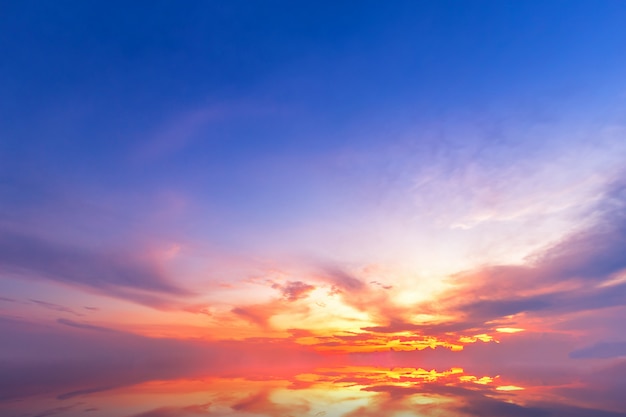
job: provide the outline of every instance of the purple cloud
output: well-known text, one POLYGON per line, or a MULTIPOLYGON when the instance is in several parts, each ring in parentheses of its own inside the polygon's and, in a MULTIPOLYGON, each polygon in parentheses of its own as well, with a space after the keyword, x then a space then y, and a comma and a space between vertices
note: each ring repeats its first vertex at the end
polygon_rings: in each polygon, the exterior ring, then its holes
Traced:
POLYGON ((72 314, 77 316, 81 316, 84 314, 81 314, 68 307, 63 306, 53 303, 43 301, 39 300, 30 299, 29 301, 37 305, 47 309, 63 313, 67 313, 72 314))
POLYGON ((157 308, 166 308, 171 304, 173 298, 190 296, 192 293, 172 283, 159 269, 147 262, 127 254, 101 252, 75 247, 29 235, 0 230, 0 271, 25 278, 42 278, 83 288, 98 293, 135 302, 157 308))
POLYGON ((273 284, 271 288, 277 289, 281 292, 283 299, 291 302, 299 300, 307 297, 311 291, 313 291, 316 287, 312 285, 305 283, 301 281, 289 281, 285 284, 273 284))

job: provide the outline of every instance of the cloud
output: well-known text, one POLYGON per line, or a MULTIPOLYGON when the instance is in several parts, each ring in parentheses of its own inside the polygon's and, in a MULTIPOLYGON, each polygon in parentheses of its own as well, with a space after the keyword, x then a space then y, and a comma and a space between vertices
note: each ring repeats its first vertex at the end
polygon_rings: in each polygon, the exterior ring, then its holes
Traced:
POLYGON ((231 310, 232 313, 260 327, 265 328, 269 327, 269 319, 278 312, 278 304, 270 302, 266 304, 253 305, 249 306, 236 307, 231 310))
POLYGON ((234 306, 230 311, 235 315, 245 320, 266 330, 270 329, 270 319, 274 316, 281 314, 292 314, 307 315, 310 311, 310 305, 295 302, 307 298, 311 292, 318 287, 301 281, 288 281, 285 283, 278 283, 268 280, 267 283, 271 284, 271 288, 280 291, 281 298, 273 298, 266 302, 255 304, 234 306))
POLYGON ((386 325, 363 327, 361 330, 379 333, 393 333, 410 331, 426 335, 439 335, 449 333, 460 333, 472 329, 476 330, 481 329, 485 329, 484 321, 478 320, 461 320, 450 322, 422 324, 412 322, 405 319, 390 320, 386 325))
POLYGON ((275 106, 265 103, 258 103, 247 101, 231 101, 185 109, 170 119, 160 123, 156 126, 155 133, 146 141, 142 141, 136 150, 134 159, 139 162, 154 162, 182 151, 209 137, 211 128, 224 122, 257 116, 265 116, 277 113, 275 106))
POLYGON ((305 283, 301 281, 289 281, 285 284, 273 284, 271 288, 277 289, 281 292, 283 299, 291 302, 306 298, 316 287, 312 285, 305 283))
MULTIPOLYGON (((0 271, 27 278, 42 278, 79 287, 98 293, 135 302, 157 308, 170 308, 174 298, 192 296, 192 293, 170 282, 163 272, 149 262, 128 254, 101 252, 75 247, 29 235, 0 230, 0 271)), ((47 308, 54 308, 49 303, 47 308)), ((45 302, 39 305, 46 306, 45 302)))
POLYGON ((210 309, 209 306, 205 305, 189 305, 184 307, 183 306, 183 310, 194 314, 202 314, 210 317, 214 315, 213 314, 210 309))
POLYGON ((510 298, 502 300, 483 300, 476 302, 463 305, 460 308, 467 316, 488 321, 496 317, 502 317, 517 314, 526 311, 538 311, 547 308, 550 304, 550 298, 547 296, 537 296, 539 297, 517 298, 510 298))
POLYGON ((549 317, 568 313, 601 309, 609 307, 626 305, 626 283, 620 278, 626 270, 626 187, 620 182, 610 188, 589 216, 595 219, 588 227, 529 257, 524 265, 488 265, 469 272, 460 273, 452 277, 453 288, 441 294, 436 303, 423 303, 419 307, 431 313, 447 314, 456 317, 452 322, 426 324, 433 328, 460 325, 485 327, 489 322, 522 313, 527 313, 549 317))
POLYGON ((378 281, 374 280, 375 281, 370 281, 370 284, 377 285, 384 289, 391 289, 394 287, 391 285, 386 285, 378 281))
POLYGON ((182 417, 203 416, 214 415, 209 409, 212 403, 207 403, 205 404, 200 404, 181 407, 162 407, 148 411, 135 414, 129 417, 182 417))
POLYGON ((97 326, 86 323, 81 323, 75 322, 71 320, 61 318, 57 320, 57 323, 72 327, 86 330, 90 330, 102 332, 115 332, 116 330, 105 327, 97 326))
POLYGON ((182 114, 177 118, 159 126, 158 133, 139 149, 137 154, 139 161, 153 161, 181 150, 195 140, 200 132, 210 123, 218 120, 224 116, 222 109, 211 107, 193 110, 182 114))
POLYGON ((361 330, 378 333, 392 333, 402 331, 418 331, 421 327, 411 322, 411 318, 416 312, 416 306, 398 304, 395 300, 395 292, 392 286, 383 285, 379 280, 369 281, 369 285, 362 279, 358 275, 337 267, 326 267, 322 276, 331 286, 330 296, 339 296, 345 304, 361 312, 367 313, 369 320, 380 325, 363 327, 361 330))
POLYGON ((107 391, 117 387, 113 385, 111 386, 107 386, 84 389, 74 391, 61 394, 56 397, 59 400, 65 400, 76 397, 85 395, 107 391))
POLYGON ((365 283, 359 279, 353 276, 338 268, 334 267, 326 267, 324 273, 325 271, 325 276, 338 290, 351 292, 351 293, 363 291, 366 287, 365 283))
POLYGON ((30 299, 29 301, 44 308, 55 311, 65 313, 69 313, 77 316, 81 316, 83 315, 79 313, 68 307, 63 306, 56 304, 42 301, 38 300, 30 299))

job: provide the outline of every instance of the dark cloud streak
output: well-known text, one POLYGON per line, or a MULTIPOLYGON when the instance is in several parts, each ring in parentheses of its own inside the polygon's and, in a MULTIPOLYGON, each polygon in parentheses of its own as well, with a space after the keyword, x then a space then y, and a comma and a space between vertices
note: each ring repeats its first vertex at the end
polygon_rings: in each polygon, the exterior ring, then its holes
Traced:
POLYGON ((284 284, 273 284, 271 288, 277 289, 281 292, 283 299, 291 302, 306 298, 316 287, 312 285, 305 283, 301 281, 290 281, 284 284))
MULTIPOLYGON (((610 282, 626 270, 626 186, 620 183, 612 187, 590 215, 598 219, 585 230, 569 236, 551 247, 530 257, 525 265, 489 265, 476 270, 456 275, 452 278, 457 287, 441 295, 436 305, 422 304, 418 308, 433 312, 450 312, 463 317, 455 323, 435 323, 419 326, 423 328, 466 327, 489 327, 485 324, 507 316, 523 313, 548 316, 626 305, 626 283, 610 282)), ((393 327, 399 328, 397 322, 393 327)))
POLYGON ((43 278, 62 283, 75 286, 112 297, 120 298, 157 308, 167 308, 172 302, 173 298, 190 296, 192 293, 173 284, 159 269, 147 262, 127 254, 99 252, 83 248, 74 247, 29 235, 0 230, 0 271, 27 278, 43 278))

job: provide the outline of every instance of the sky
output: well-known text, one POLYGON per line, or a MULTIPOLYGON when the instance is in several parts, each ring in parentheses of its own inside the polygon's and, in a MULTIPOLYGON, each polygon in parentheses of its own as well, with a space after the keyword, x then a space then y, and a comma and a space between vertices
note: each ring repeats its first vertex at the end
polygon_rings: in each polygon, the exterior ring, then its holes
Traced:
MULTIPOLYGON (((626 404, 618 394, 626 361, 626 56, 626 4, 622 1, 308 1, 55 1, 0 1, 0 371, 0 403, 64 388, 60 394, 123 386, 155 393, 154 381, 166 381, 177 402, 149 410, 129 407, 115 411, 127 416, 243 415, 324 415, 295 398, 280 406, 281 389, 298 387, 325 404, 348 401, 356 392, 332 391, 339 378, 371 404, 369 414, 358 403, 334 410, 332 415, 410 415, 407 410, 439 395, 447 415, 554 415, 625 416, 626 404), (216 382, 211 405, 179 393, 200 389, 183 378, 193 375, 216 382), (382 384, 381 368, 387 381, 414 380, 428 400, 416 398, 410 387, 382 384), (494 403, 499 387, 528 395, 494 403), (531 388, 550 385, 550 398, 531 388), (422 371, 437 373, 425 386, 422 371), (156 371, 150 364, 170 364, 156 371)), ((50 415, 70 412, 56 403, 43 412, 11 410, 2 415, 50 415)))

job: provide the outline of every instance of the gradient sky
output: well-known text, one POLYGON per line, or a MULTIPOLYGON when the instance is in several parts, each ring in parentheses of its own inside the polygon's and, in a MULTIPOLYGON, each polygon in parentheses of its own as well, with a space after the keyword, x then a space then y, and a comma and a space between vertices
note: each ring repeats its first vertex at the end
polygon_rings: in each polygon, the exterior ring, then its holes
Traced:
MULTIPOLYGON (((386 361, 427 360, 442 372, 458 367, 487 366, 492 359, 534 370, 548 364, 566 369, 623 369, 626 346, 626 2, 619 0, 589 1, 234 1, 0 1, 0 336, 0 365, 10 367, 0 385, 17 397, 29 384, 28 372, 77 358, 93 364, 110 356, 184 354, 246 357, 260 367, 286 357, 299 367, 323 362, 374 366, 386 361)), ((616 398, 611 413, 626 405, 616 398)), ((214 362, 202 365, 219 373, 214 362)))

